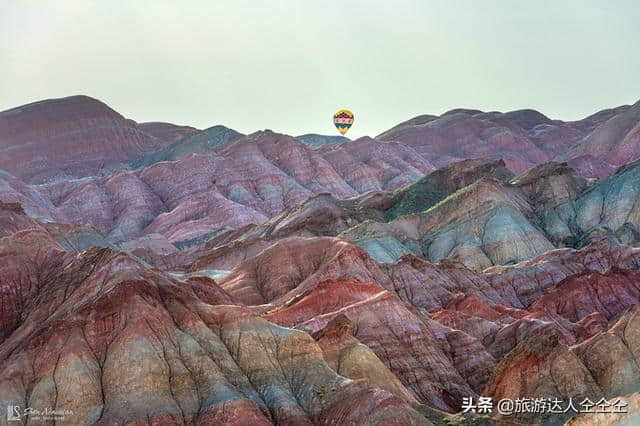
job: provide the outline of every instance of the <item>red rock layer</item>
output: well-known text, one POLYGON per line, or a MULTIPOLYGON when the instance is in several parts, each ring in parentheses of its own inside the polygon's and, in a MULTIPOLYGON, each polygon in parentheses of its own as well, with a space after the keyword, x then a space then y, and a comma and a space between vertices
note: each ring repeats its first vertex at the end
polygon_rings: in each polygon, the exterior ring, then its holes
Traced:
MULTIPOLYGON (((211 281, 192 280, 179 282, 145 268, 126 256, 106 249, 91 249, 78 256, 64 257, 64 265, 44 269, 53 275, 35 279, 38 292, 29 295, 2 291, 3 306, 19 306, 20 318, 4 315, 0 342, 0 398, 7 403, 20 404, 28 400, 30 407, 52 407, 73 412, 73 422, 103 424, 126 423, 184 424, 348 424, 363 422, 370 424, 431 424, 404 400, 372 385, 366 380, 350 380, 338 375, 327 366, 317 343, 307 333, 275 326, 258 317, 249 309, 231 305, 232 299, 211 281)), ((9 263, 20 270, 29 264, 22 258, 9 263)))

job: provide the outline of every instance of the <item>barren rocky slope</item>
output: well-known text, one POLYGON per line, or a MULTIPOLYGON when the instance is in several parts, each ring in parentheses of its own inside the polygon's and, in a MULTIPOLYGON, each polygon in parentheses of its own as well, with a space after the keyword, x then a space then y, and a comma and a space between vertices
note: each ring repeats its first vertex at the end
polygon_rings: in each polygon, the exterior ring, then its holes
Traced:
POLYGON ((35 230, 25 230, 2 240, 2 256, 6 261, 2 270, 2 331, 0 347, 0 400, 4 405, 26 403, 32 407, 52 407, 73 412, 73 422, 77 424, 106 424, 137 422, 153 424, 294 424, 367 422, 373 424, 430 424, 408 402, 363 380, 350 380, 337 374, 323 360, 321 347, 306 333, 277 326, 262 319, 254 309, 233 305, 234 299, 212 281, 200 279, 176 281, 146 268, 128 257, 108 249, 91 249, 78 256, 69 256, 45 234, 35 230), (36 242, 41 249, 33 253, 31 242, 36 242))
MULTIPOLYGON (((638 303, 640 299, 640 166, 632 145, 637 105, 602 111, 579 122, 560 122, 530 110, 501 113, 460 110, 412 119, 376 138, 347 139, 310 135, 297 138, 265 130, 245 136, 220 125, 202 131, 164 123, 134 123, 90 98, 75 97, 29 105, 0 113, 0 137, 4 170, 0 174, 0 404, 71 410, 74 424, 448 424, 462 422, 461 406, 466 397, 611 399, 626 395, 631 413, 618 419, 634 419, 640 388, 638 303), (588 158, 603 143, 613 155, 588 158), (69 157, 65 153, 79 143, 83 148, 69 157), (44 160, 34 164, 36 149, 44 160)), ((573 416, 499 415, 495 410, 488 416, 465 414, 466 421, 482 424, 559 424, 573 416)), ((571 421, 581 425, 590 420, 581 414, 571 421)))
POLYGON ((39 183, 62 178, 82 177, 119 168, 131 158, 158 150, 176 139, 192 133, 195 129, 175 126, 167 123, 153 123, 139 124, 125 118, 100 101, 84 96, 73 96, 66 98, 41 101, 0 112, 0 168, 30 183, 39 183))
POLYGON ((521 173, 532 166, 552 160, 568 161, 586 177, 598 178, 608 175, 614 168, 631 161, 638 159, 637 144, 640 106, 640 101, 632 106, 626 106, 601 111, 580 121, 568 122, 553 120, 534 110, 521 110, 504 113, 459 109, 450 111, 440 116, 419 116, 400 124, 378 136, 377 139, 400 141, 412 147, 439 166, 464 158, 503 158, 512 172, 521 173))
MULTIPOLYGON (((268 130, 245 136, 223 126, 215 126, 203 131, 165 123, 136 123, 123 117, 99 101, 86 97, 75 97, 37 102, 0 113, 0 138, 4 161, 0 165, 9 175, 3 175, 0 182, 5 188, 5 201, 19 201, 31 213, 37 213, 41 219, 76 223, 94 227, 115 241, 134 240, 140 238, 183 244, 229 227, 236 229, 252 223, 258 224, 318 193, 327 192, 338 198, 351 197, 373 190, 393 191, 418 181, 438 167, 463 158, 504 158, 505 165, 494 172, 499 180, 507 180, 509 168, 517 173, 556 157, 565 159, 588 177, 608 175, 621 163, 635 159, 633 137, 638 105, 605 110, 577 122, 552 120, 535 111, 527 110, 504 113, 486 113, 470 110, 455 110, 440 116, 421 116, 398 125, 376 139, 364 138, 354 141, 304 134, 300 140, 268 130), (616 160, 601 154, 598 165, 587 157, 598 150, 587 148, 592 144, 617 154, 616 160)), ((461 166, 460 178, 449 172, 441 179, 437 175, 401 193, 385 219, 424 210, 442 198, 472 182, 463 176, 465 166, 461 166)))
POLYGON ((3 205, 2 271, 2 337, 0 345, 0 399, 72 410, 86 422, 106 424, 126 420, 182 424, 256 421, 266 423, 342 423, 352 421, 384 424, 394 418, 400 424, 427 424, 459 409, 463 397, 485 395, 497 398, 532 396, 613 396, 638 390, 640 370, 635 370, 632 338, 640 289, 640 252, 607 238, 582 249, 558 249, 517 265, 496 267, 479 274, 451 260, 436 264, 410 254, 394 264, 378 265, 363 249, 332 237, 289 237, 238 264, 227 277, 217 282, 202 276, 178 280, 111 248, 93 248, 79 253, 64 249, 48 230, 31 220, 15 205, 3 205), (625 329, 620 350, 610 351, 611 332, 625 329), (531 357, 541 366, 523 376, 525 360, 531 357), (535 385, 536 381, 550 381, 543 374, 552 374, 552 385, 535 385), (626 375, 612 373, 624 367, 626 375))

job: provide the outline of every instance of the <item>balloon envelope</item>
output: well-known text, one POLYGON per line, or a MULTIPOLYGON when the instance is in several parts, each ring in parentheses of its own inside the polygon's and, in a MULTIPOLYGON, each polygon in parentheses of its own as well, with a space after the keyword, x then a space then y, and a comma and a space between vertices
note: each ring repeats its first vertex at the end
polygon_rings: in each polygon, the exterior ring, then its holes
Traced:
POLYGON ((354 114, 350 111, 345 109, 341 109, 334 114, 333 118, 334 124, 340 133, 343 135, 347 132, 352 125, 354 121, 354 114))

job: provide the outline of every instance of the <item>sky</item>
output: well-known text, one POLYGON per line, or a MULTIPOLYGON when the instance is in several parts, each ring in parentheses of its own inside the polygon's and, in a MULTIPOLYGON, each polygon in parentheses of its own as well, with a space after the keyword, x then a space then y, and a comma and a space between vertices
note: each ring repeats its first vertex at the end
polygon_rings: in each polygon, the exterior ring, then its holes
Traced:
POLYGON ((440 114, 457 107, 504 111, 533 107, 554 119, 577 120, 605 108, 636 102, 640 97, 640 2, 633 0, 599 1, 534 1, 324 0, 144 1, 140 0, 74 1, 0 0, 0 111, 37 100, 83 94, 98 98, 125 116, 138 121, 164 121, 204 128, 220 123, 245 133, 267 128, 292 135, 307 133, 337 134, 331 115, 340 108, 352 109, 356 120, 347 137, 373 136, 405 120, 421 114, 440 114))

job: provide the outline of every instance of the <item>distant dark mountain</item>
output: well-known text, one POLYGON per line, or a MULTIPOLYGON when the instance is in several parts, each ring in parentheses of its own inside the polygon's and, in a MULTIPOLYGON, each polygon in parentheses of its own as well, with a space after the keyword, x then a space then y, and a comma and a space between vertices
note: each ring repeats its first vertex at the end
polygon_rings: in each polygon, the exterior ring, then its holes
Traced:
POLYGON ((327 145, 333 145, 342 143, 350 141, 350 139, 343 136, 332 136, 316 134, 303 134, 305 135, 296 136, 296 138, 311 148, 318 148, 327 145))
POLYGON ((217 150, 225 146, 229 141, 242 135, 234 130, 221 125, 217 125, 212 127, 189 135, 176 141, 170 145, 149 155, 137 159, 131 162, 131 167, 134 168, 146 167, 161 161, 175 161, 183 158, 189 155, 194 154, 217 150))
POLYGON ((178 126, 170 123, 160 122, 148 122, 144 123, 138 123, 138 127, 144 132, 167 142, 174 142, 198 132, 198 129, 188 126, 178 126))
POLYGON ((437 170, 431 173, 412 184, 395 192, 393 200, 393 207, 386 212, 385 219, 391 220, 397 217, 426 210, 458 190, 467 186, 484 177, 490 177, 507 182, 514 177, 502 160, 463 160, 437 170))

